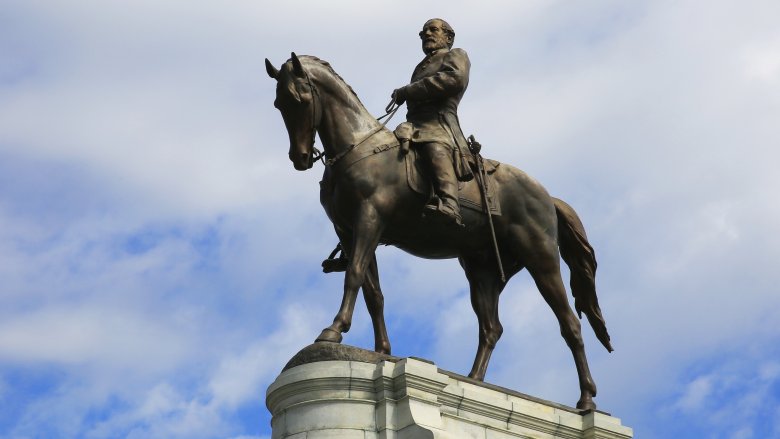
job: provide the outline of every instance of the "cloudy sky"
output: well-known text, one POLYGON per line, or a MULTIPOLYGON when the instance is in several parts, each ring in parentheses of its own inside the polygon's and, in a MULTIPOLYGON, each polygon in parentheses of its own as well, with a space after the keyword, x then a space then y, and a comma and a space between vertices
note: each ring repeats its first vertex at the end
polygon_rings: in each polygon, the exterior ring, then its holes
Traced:
MULTIPOLYGON (((445 17, 457 31, 456 45, 468 51, 472 62, 471 84, 459 111, 465 131, 479 136, 487 156, 519 166, 579 211, 599 258, 598 293, 616 351, 608 355, 586 327, 586 346, 599 392, 596 402, 644 438, 780 438, 780 233, 780 172, 780 2, 615 1, 431 2, 304 2, 144 0, 134 2, 5 0, 0 6, 0 438, 269 438, 271 429, 263 395, 288 358, 329 324, 340 303, 342 276, 321 274, 319 264, 335 243, 334 233, 317 200, 321 166, 297 173, 287 158, 288 140, 281 117, 272 105, 276 84, 265 75, 265 56, 279 66, 293 51, 329 60, 374 114, 380 114, 392 89, 404 84, 422 55, 417 33, 427 18, 445 17)), ((423 261, 388 247, 378 251, 390 335, 395 355, 427 357, 444 369, 467 374, 476 348, 477 331, 464 277, 455 261, 423 261)), ((554 317, 524 272, 506 287, 500 309, 505 330, 487 375, 490 382, 572 406, 578 397, 575 369, 554 317)), ((372 332, 365 308, 359 305, 346 343, 371 348, 372 332)))

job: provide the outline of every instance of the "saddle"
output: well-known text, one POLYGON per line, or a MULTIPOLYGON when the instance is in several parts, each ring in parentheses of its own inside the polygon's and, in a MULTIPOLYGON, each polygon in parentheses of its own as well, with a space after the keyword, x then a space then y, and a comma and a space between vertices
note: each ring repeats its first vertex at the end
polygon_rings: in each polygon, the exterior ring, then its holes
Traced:
MULTIPOLYGON (((408 185, 414 191, 424 196, 433 197, 433 186, 423 167, 416 148, 411 147, 405 157, 405 161, 408 185)), ((485 212, 481 190, 477 178, 466 181, 458 181, 458 200, 461 208, 466 208, 481 212, 485 212)), ((487 177, 487 197, 491 215, 501 216, 500 200, 496 195, 496 186, 493 176, 500 162, 488 159, 483 160, 487 177)), ((475 176, 479 174, 476 163, 472 157, 468 162, 475 176)))
MULTIPOLYGON (((404 157, 408 186, 415 192, 429 198, 433 196, 433 187, 429 177, 423 168, 417 149, 410 146, 410 139, 399 136, 398 129, 396 133, 398 143, 394 145, 384 145, 367 152, 350 162, 351 164, 368 156, 386 151, 395 147, 399 147, 404 157)), ((460 207, 474 210, 481 213, 485 212, 482 194, 479 184, 479 177, 464 181, 458 180, 458 201, 460 207)), ((494 216, 501 216, 500 200, 496 195, 496 186, 493 175, 501 163, 490 159, 483 159, 483 164, 486 176, 487 196, 490 214, 494 216)), ((323 261, 321 265, 324 273, 339 272, 346 271, 349 261, 339 242, 328 258, 323 261)), ((468 163, 475 177, 481 175, 473 155, 469 155, 468 163)), ((327 190, 324 182, 320 182, 322 189, 327 190)))

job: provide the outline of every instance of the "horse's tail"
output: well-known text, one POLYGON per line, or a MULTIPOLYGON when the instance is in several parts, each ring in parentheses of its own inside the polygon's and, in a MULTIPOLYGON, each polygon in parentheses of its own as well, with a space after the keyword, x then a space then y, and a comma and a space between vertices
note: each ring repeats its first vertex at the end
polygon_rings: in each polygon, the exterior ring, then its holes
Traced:
POLYGON ((584 311, 598 339, 609 352, 613 351, 606 325, 599 306, 595 286, 595 274, 597 266, 594 249, 589 243, 582 223, 573 208, 563 201, 553 197, 558 221, 558 240, 561 256, 570 269, 570 283, 575 302, 575 308, 581 318, 584 311))

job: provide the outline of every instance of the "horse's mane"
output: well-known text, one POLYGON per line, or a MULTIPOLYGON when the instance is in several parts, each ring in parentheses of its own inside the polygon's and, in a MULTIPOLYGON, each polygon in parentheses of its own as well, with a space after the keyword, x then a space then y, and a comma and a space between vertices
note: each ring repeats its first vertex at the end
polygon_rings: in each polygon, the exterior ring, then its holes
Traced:
POLYGON ((359 98, 357 94, 352 88, 332 67, 330 63, 315 56, 309 55, 300 55, 298 59, 312 61, 325 68, 334 76, 348 89, 361 105, 363 105, 359 98))

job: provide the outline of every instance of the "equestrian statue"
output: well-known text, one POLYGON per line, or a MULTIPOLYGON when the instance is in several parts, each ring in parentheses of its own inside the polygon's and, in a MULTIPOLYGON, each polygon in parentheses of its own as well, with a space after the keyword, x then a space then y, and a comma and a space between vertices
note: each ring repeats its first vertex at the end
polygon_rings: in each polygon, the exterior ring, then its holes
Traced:
MULTIPOLYGON (((394 90, 385 116, 392 116, 401 104, 407 103, 407 120, 392 132, 370 114, 349 85, 324 61, 312 56, 293 56, 278 69, 266 59, 267 74, 277 81, 275 107, 280 111, 290 138, 289 157, 297 171, 309 170, 319 158, 326 164, 320 187, 320 201, 340 240, 329 261, 342 261, 346 270, 342 303, 331 325, 322 330, 316 341, 342 342, 342 333, 349 331, 359 288, 363 293, 373 326, 376 352, 390 354, 375 252, 378 244, 393 245, 413 255, 430 259, 457 258, 469 281, 471 302, 479 322, 479 344, 469 378, 484 380, 490 356, 503 331, 498 314, 499 296, 511 276, 526 268, 558 320, 563 337, 572 352, 579 379, 580 397, 576 407, 584 410, 595 409, 596 386, 589 371, 579 319, 570 306, 560 272, 560 258, 567 262, 571 275, 570 283, 578 315, 585 314, 598 339, 609 352, 613 351, 595 291, 596 258, 579 217, 567 203, 550 196, 538 182, 520 170, 509 165, 482 158, 478 142, 462 134, 456 110, 468 84, 470 64, 466 51, 452 47, 456 33, 445 20, 433 19, 426 22, 420 34, 425 57, 415 69, 410 83, 394 90), (320 154, 314 146, 317 133, 325 151, 320 154), (340 248, 342 257, 333 259, 340 248)), ((338 264, 331 264, 325 271, 339 271, 338 264)))

